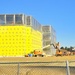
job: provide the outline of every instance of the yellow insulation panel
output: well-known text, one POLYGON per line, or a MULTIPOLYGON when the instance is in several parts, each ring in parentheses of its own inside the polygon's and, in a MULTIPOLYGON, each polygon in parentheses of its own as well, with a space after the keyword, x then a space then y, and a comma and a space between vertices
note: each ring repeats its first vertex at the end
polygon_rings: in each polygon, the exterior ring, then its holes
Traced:
POLYGON ((41 49, 42 47, 42 36, 41 32, 35 30, 30 27, 25 26, 21 25, 23 26, 17 26, 19 25, 15 26, 0 26, 0 56, 24 56, 26 54, 30 53, 36 49, 43 50, 41 49))
POLYGON ((38 50, 42 51, 42 33, 33 29, 32 30, 32 49, 34 50, 38 50))

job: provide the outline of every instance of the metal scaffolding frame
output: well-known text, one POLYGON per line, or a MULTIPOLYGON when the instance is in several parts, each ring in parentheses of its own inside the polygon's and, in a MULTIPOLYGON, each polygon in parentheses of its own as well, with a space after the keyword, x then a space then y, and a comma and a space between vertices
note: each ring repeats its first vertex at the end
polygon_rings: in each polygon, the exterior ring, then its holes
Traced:
POLYGON ((56 42, 56 33, 52 26, 49 25, 47 26, 48 25, 42 27, 43 35, 43 48, 44 46, 47 47, 43 49, 47 55, 48 52, 48 55, 54 55, 55 54, 55 50, 53 46, 46 46, 49 45, 52 43, 55 44, 56 42))

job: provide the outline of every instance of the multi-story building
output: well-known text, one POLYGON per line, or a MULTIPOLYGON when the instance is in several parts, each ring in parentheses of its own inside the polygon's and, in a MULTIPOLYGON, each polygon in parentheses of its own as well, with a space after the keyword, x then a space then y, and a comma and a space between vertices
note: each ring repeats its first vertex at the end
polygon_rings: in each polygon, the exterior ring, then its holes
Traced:
POLYGON ((42 26, 43 36, 43 47, 45 47, 46 45, 46 48, 43 49, 46 54, 49 55, 54 55, 56 52, 55 48, 53 47, 54 46, 49 44, 55 44, 56 42, 56 33, 52 26, 48 25, 49 26, 45 25, 47 26, 42 26), (49 46, 47 48, 47 46, 48 44, 49 46))
POLYGON ((0 14, 0 56, 24 56, 26 54, 33 52, 35 50, 42 50, 42 27, 40 23, 31 16, 29 16, 22 14, 0 14))
POLYGON ((34 50, 38 50, 42 51, 42 48, 46 53, 47 55, 51 55, 55 54, 55 50, 53 46, 47 47, 43 49, 43 47, 48 45, 52 43, 55 43, 56 41, 56 37, 55 30, 51 27, 53 26, 45 26, 41 27, 43 26, 35 19, 31 16, 29 16, 22 14, 0 14, 0 56, 25 56, 23 55, 28 54, 34 51, 34 50), (42 32, 43 30, 43 34, 42 32))

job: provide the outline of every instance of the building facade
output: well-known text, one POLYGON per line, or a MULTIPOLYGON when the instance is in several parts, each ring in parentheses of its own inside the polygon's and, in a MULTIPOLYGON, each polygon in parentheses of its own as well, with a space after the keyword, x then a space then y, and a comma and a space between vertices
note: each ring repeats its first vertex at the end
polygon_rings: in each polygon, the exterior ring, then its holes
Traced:
POLYGON ((43 47, 45 47, 43 50, 44 50, 44 51, 47 55, 55 55, 56 52, 55 48, 53 47, 53 45, 50 45, 50 44, 55 44, 56 43, 56 33, 52 26, 49 25, 47 26, 47 25, 46 26, 42 26, 42 31, 43 31, 43 47), (48 44, 49 46, 47 46, 48 44), (46 46, 46 47, 45 46, 46 46))
POLYGON ((22 14, 1 14, 0 17, 0 56, 24 56, 26 54, 33 52, 35 50, 42 50, 42 27, 40 23, 35 19, 31 16, 29 16, 22 14))

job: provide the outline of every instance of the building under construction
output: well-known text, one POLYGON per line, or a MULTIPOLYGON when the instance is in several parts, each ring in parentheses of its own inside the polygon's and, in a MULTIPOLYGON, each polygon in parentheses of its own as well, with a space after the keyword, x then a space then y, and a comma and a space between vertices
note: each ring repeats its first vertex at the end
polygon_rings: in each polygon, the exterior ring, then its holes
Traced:
POLYGON ((42 26, 43 36, 43 47, 46 47, 43 49, 46 54, 49 55, 55 55, 56 51, 53 45, 49 45, 52 44, 56 44, 56 33, 52 26, 48 25, 44 26, 42 26))
MULTIPOLYGON (((54 43, 56 41, 55 39, 56 35, 55 37, 55 32, 53 30, 51 26, 43 27, 43 33, 45 34, 43 36, 42 33, 42 25, 35 19, 31 16, 29 16, 22 14, 1 14, 0 17, 0 56, 23 56, 27 54, 31 53, 35 50, 39 50, 42 51, 44 46, 47 46, 45 45, 52 43, 50 42, 54 43), (45 29, 44 28, 47 28, 50 30, 48 32, 47 29, 45 29), (46 33, 49 33, 47 34, 44 33, 45 31, 46 30, 46 33), (49 41, 47 38, 47 37, 49 37, 49 41), (48 41, 47 43, 46 38, 48 41), (42 37, 44 36, 44 38, 42 37), (44 40, 44 43, 43 41, 44 40)), ((49 47, 49 49, 45 48, 47 49, 44 49, 46 53, 47 54, 52 55, 54 53, 52 47, 49 47)))
POLYGON ((1 14, 0 17, 0 56, 24 56, 24 55, 32 52, 36 49, 37 50, 42 50, 42 27, 40 23, 35 20, 32 16, 27 16, 23 14, 1 14))

